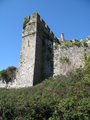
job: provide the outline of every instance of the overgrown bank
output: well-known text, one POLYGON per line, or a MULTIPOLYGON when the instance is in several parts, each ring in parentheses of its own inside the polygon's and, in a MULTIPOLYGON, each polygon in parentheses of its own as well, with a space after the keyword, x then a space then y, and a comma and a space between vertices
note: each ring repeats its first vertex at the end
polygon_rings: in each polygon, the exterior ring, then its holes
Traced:
POLYGON ((51 78, 34 87, 29 88, 17 89, 0 89, 0 119, 3 120, 90 120, 90 57, 87 57, 86 60, 84 69, 78 69, 75 71, 71 73, 70 73, 66 76, 58 76, 54 78, 51 78))

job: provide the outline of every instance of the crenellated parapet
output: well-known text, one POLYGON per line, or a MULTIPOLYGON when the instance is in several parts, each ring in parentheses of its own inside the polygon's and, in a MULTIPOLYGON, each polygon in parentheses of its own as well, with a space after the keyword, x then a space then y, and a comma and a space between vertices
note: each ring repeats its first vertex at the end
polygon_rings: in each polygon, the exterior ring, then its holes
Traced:
MULTIPOLYGON (((67 41, 64 37, 64 33, 61 34, 60 38, 57 39, 57 38, 49 27, 45 22, 40 16, 38 13, 33 13, 32 16, 26 16, 24 19, 22 33, 22 45, 20 55, 20 64, 16 73, 16 78, 14 82, 15 83, 12 83, 8 84, 8 88, 17 88, 34 86, 34 85, 39 83, 44 80, 47 79, 52 76, 61 75, 59 74, 65 75, 69 72, 70 72, 78 68, 84 67, 85 60, 84 62, 85 56, 86 54, 86 56, 90 54, 90 37, 88 37, 86 41, 68 40, 67 41)), ((6 85, 7 84, 2 84, 0 81, 0 87, 5 87, 6 85)))
POLYGON ((26 36, 24 35, 30 34, 38 31, 36 30, 39 28, 40 28, 42 32, 43 30, 44 32, 44 33, 48 35, 50 38, 51 39, 57 41, 59 41, 52 31, 42 18, 40 16, 38 13, 33 13, 31 17, 29 16, 25 17, 23 25, 23 30, 22 34, 24 34, 21 36, 26 36), (28 32, 29 32, 29 33, 28 34, 28 32))
POLYGON ((32 16, 26 16, 24 19, 23 25, 22 38, 22 45, 20 57, 20 66, 18 70, 16 79, 18 80, 17 85, 20 86, 32 86, 51 76, 53 76, 53 71, 54 65, 53 61, 54 57, 54 53, 53 46, 54 42, 59 42, 59 41, 52 31, 42 18, 40 16, 38 13, 33 13, 32 16))
POLYGON ((32 16, 32 21, 36 20, 38 25, 39 25, 39 28, 40 26, 42 30, 48 35, 49 35, 52 40, 59 40, 57 38, 49 27, 45 22, 40 16, 38 13, 33 13, 32 16))

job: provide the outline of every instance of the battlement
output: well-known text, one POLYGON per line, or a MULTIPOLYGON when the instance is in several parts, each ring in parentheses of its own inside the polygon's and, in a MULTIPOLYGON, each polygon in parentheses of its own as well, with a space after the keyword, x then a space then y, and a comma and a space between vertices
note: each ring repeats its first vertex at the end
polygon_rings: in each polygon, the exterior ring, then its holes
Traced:
MULTIPOLYGON (((52 76, 61 75, 59 74, 65 75, 69 72, 78 68, 80 68, 84 66, 84 62, 85 56, 86 55, 90 54, 90 41, 80 42, 82 43, 73 41, 68 40, 70 41, 65 40, 64 35, 64 33, 62 33, 60 38, 57 39, 57 38, 49 27, 45 22, 40 16, 38 13, 33 13, 32 16, 27 16, 24 18, 22 36, 22 44, 20 56, 20 65, 16 73, 16 79, 14 83, 10 83, 9 88, 11 87, 11 88, 15 87, 16 88, 25 87, 29 87, 39 83, 44 80, 52 76), (57 44, 57 42, 62 44, 57 44), (88 43, 88 47, 87 45, 88 43)), ((5 84, 0 86, 6 86, 5 84)))
POLYGON ((55 41, 59 41, 52 31, 42 18, 40 16, 38 13, 33 13, 31 17, 29 16, 25 17, 23 25, 23 29, 25 30, 25 27, 32 24, 33 23, 37 23, 42 30, 48 35, 49 35, 50 39, 54 40, 55 41))
POLYGON ((52 31, 42 18, 40 16, 38 13, 33 13, 32 16, 32 21, 36 20, 40 27, 42 27, 42 28, 45 32, 45 33, 49 35, 51 39, 59 41, 58 40, 57 38, 52 31))

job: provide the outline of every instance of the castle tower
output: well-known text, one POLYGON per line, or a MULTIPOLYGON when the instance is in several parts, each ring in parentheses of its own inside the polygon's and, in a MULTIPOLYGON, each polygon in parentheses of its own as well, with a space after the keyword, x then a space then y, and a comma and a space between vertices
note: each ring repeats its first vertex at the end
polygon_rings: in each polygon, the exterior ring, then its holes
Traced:
POLYGON ((44 79, 49 77, 53 75, 53 41, 55 38, 53 32, 50 31, 50 29, 40 17, 38 13, 33 13, 31 19, 29 16, 25 18, 23 25, 22 38, 22 43, 20 59, 20 68, 19 66, 16 79, 17 81, 17 86, 22 87, 32 86, 40 82, 44 79))

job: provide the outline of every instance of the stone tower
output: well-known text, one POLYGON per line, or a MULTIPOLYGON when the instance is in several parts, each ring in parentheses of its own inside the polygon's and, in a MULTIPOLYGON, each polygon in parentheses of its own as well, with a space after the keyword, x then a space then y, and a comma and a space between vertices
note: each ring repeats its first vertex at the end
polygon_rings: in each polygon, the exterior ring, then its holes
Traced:
POLYGON ((40 17, 38 13, 33 13, 30 19, 30 16, 27 17, 26 16, 23 24, 22 39, 22 43, 20 59, 20 64, 19 69, 18 69, 16 78, 17 80, 17 86, 22 87, 32 86, 42 81, 42 80, 47 78, 53 75, 53 42, 56 38, 53 33, 50 29, 40 17))
MULTIPOLYGON (((70 72, 78 68, 84 67, 85 59, 85 55, 89 55, 90 53, 90 45, 88 40, 87 42, 87 46, 84 46, 84 44, 82 42, 78 41, 65 40, 64 38, 64 34, 62 33, 60 38, 58 39, 55 37, 53 33, 48 26, 49 25, 46 25, 43 19, 41 19, 38 13, 33 13, 31 17, 29 16, 25 17, 23 25, 22 36, 22 44, 20 58, 20 65, 16 73, 16 78, 14 82, 9 84, 8 87, 11 88, 29 87, 41 82, 43 80, 48 78, 48 77, 60 75, 60 74, 65 75, 70 72)), ((0 87, 5 87, 6 85, 2 83, 0 83, 0 87)))

